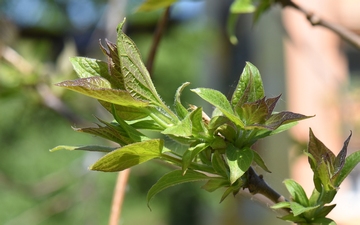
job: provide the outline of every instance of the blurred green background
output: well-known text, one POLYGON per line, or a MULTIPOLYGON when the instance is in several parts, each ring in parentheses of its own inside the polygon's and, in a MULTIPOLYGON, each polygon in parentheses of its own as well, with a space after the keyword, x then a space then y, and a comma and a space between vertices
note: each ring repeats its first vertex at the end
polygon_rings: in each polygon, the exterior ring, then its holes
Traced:
MULTIPOLYGON (((47 151, 58 145, 76 145, 91 144, 112 145, 100 138, 75 132, 71 127, 95 126, 96 116, 107 120, 111 119, 95 100, 54 86, 58 82, 76 78, 68 58, 75 56, 84 56, 106 60, 98 46, 98 39, 116 41, 116 25, 127 16, 126 31, 136 43, 146 60, 157 21, 163 12, 136 13, 136 8, 141 4, 142 0, 15 0, 1 0, 0 6, 0 188, 0 224, 6 225, 107 224, 117 173, 88 172, 87 167, 97 160, 102 154, 81 152, 51 152, 47 151)), ((279 10, 275 9, 265 15, 258 24, 253 25, 251 15, 241 16, 237 24, 238 46, 231 46, 226 35, 226 24, 228 9, 231 1, 187 1, 178 2, 171 10, 171 17, 157 55, 152 76, 159 93, 167 103, 171 106, 176 88, 186 81, 192 82, 190 88, 201 87, 216 88, 230 97, 246 61, 250 61, 258 67, 263 76, 267 97, 273 97, 284 92, 284 79, 281 36, 282 32, 279 10)), ((152 212, 146 206, 146 191, 168 170, 155 162, 150 162, 132 169, 120 224, 175 225, 195 225, 282 224, 269 209, 246 196, 229 197, 219 205, 221 192, 208 193, 200 189, 201 184, 186 184, 171 188, 158 195, 152 202, 152 212)), ((268 160, 269 167, 275 173, 265 176, 266 180, 281 192, 287 193, 281 183, 287 175, 286 134, 278 136, 284 144, 279 148, 272 137, 258 144, 257 148, 268 160), (266 145, 266 151, 261 149, 266 145)), ((186 88, 183 98, 183 103, 204 104, 186 88)), ((278 111, 284 108, 286 96, 283 95, 278 111)), ((209 114, 212 108, 205 106, 209 114)))

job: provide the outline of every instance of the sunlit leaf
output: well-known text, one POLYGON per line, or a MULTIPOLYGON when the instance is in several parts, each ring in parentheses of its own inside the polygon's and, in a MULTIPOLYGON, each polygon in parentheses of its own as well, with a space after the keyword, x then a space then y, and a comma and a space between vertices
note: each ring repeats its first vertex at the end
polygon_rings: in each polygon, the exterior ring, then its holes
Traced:
POLYGON ((121 68, 121 72, 123 75, 125 88, 134 98, 139 99, 146 101, 149 101, 153 104, 163 107, 164 105, 157 92, 152 82, 150 75, 142 61, 140 53, 135 44, 122 30, 123 25, 125 21, 125 19, 117 28, 118 35, 117 40, 117 45, 121 68))
POLYGON ((72 64, 74 69, 80 78, 86 78, 96 76, 101 76, 104 74, 108 74, 108 65, 107 63, 100 60, 82 57, 73 57, 69 59, 72 64))
POLYGON ((122 171, 123 170, 150 160, 161 156, 163 145, 163 141, 158 139, 150 140, 127 145, 111 152, 107 154, 101 158, 89 168, 92 170, 110 172, 122 171))
POLYGON ((176 185, 189 182, 204 181, 208 180, 210 178, 209 177, 202 173, 196 172, 197 171, 188 170, 183 176, 183 172, 180 170, 175 170, 168 173, 163 176, 151 187, 149 191, 148 190, 147 199, 148 205, 150 204, 150 200, 157 194, 165 189, 173 186, 176 185))
POLYGON ((230 103, 222 93, 216 90, 205 88, 195 88, 197 89, 192 89, 192 91, 199 95, 201 98, 218 108, 221 112, 233 122, 237 125, 241 127, 245 127, 242 121, 236 116, 235 115, 230 104, 230 103))
POLYGON ((261 78, 260 73, 256 67, 252 64, 250 62, 246 62, 246 64, 241 75, 238 83, 231 100, 231 104, 235 107, 239 107, 246 102, 254 102, 265 97, 264 92, 263 83, 261 78))
POLYGON ((55 85, 66 88, 97 99, 123 106, 144 107, 148 105, 148 103, 144 101, 138 100, 133 98, 127 91, 115 89, 111 89, 110 83, 105 79, 101 77, 95 76, 97 77, 83 78, 71 81, 64 81, 55 85))

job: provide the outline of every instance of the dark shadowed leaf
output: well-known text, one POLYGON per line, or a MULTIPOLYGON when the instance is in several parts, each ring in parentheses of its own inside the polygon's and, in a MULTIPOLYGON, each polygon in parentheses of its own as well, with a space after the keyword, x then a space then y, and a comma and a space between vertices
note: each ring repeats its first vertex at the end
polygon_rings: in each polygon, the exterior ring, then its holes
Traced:
POLYGON ((176 185, 188 182, 203 181, 205 181, 209 179, 209 177, 202 173, 196 172, 197 171, 188 170, 184 176, 182 170, 176 170, 168 173, 163 176, 152 186, 148 192, 147 197, 148 206, 149 206, 151 199, 157 194, 165 189, 173 186, 176 185))
POLYGON ((230 172, 230 177, 229 175, 230 183, 232 184, 240 178, 249 168, 251 164, 254 157, 253 152, 250 148, 247 148, 239 149, 234 146, 230 144, 229 144, 227 149, 226 150, 226 159, 229 166, 230 172))

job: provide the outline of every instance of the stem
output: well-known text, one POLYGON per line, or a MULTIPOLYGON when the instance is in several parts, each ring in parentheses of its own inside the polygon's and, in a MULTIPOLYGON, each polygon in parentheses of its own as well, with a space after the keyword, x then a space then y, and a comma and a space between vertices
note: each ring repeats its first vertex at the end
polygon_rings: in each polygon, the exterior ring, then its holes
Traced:
MULTIPOLYGON (((270 187, 264 180, 262 175, 258 175, 251 166, 247 172, 248 177, 247 182, 244 187, 248 189, 250 193, 254 195, 257 194, 262 194, 273 202, 276 203, 287 201, 288 201, 285 197, 280 194, 270 187)), ((289 214, 290 210, 291 209, 283 209, 286 210, 289 214)))
POLYGON ((304 14, 310 23, 314 26, 318 25, 326 28, 332 31, 338 35, 344 40, 358 49, 360 49, 360 36, 340 25, 332 23, 328 21, 324 20, 317 16, 313 13, 294 3, 293 1, 289 0, 276 0, 277 2, 281 4, 283 8, 288 7, 286 6, 291 7, 298 10, 304 14))
MULTIPOLYGON (((195 170, 198 171, 204 172, 215 175, 219 175, 214 170, 212 167, 201 164, 199 164, 192 162, 189 167, 190 168, 195 170)), ((161 158, 165 159, 170 162, 180 167, 182 166, 182 159, 176 158, 170 155, 166 154, 162 154, 161 158)))
POLYGON ((167 7, 162 17, 158 22, 151 47, 146 64, 146 67, 149 72, 150 76, 152 73, 153 67, 156 54, 162 35, 168 21, 170 13, 170 7, 167 7))
POLYGON ((118 176, 116 186, 114 192, 113 200, 112 205, 109 222, 109 225, 117 225, 120 218, 121 211, 124 198, 128 179, 130 173, 130 169, 126 169, 118 173, 118 176))

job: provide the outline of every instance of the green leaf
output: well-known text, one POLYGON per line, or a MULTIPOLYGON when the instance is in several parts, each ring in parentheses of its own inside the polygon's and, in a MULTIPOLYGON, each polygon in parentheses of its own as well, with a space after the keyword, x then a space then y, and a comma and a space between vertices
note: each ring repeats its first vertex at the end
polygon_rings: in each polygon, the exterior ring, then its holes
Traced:
POLYGON ((305 224, 303 225, 308 224, 305 218, 304 218, 300 216, 294 216, 293 214, 290 214, 286 215, 282 217, 279 218, 286 221, 289 221, 294 222, 300 224, 304 223, 305 224))
POLYGON ((56 147, 49 150, 51 152, 62 150, 66 150, 70 151, 77 150, 94 151, 101 152, 110 152, 118 148, 116 147, 98 146, 97 145, 83 146, 70 146, 60 145, 56 147))
POLYGON ((159 9, 168 7, 177 1, 178 0, 146 0, 138 9, 139 12, 144 11, 151 11, 159 9))
POLYGON ((252 0, 236 0, 231 4, 230 8, 230 12, 232 13, 236 13, 238 14, 241 13, 251 13, 255 11, 255 7, 252 3, 252 0))
POLYGON ((145 101, 148 101, 160 107, 164 107, 164 104, 160 98, 152 82, 150 75, 142 61, 140 53, 135 44, 122 30, 125 20, 118 26, 117 30, 118 34, 117 41, 118 54, 120 59, 121 71, 123 75, 125 88, 134 98, 145 101))
POLYGON ((336 222, 331 219, 327 218, 317 218, 313 221, 312 221, 311 225, 336 225, 336 222))
POLYGON ((224 177, 228 177, 229 176, 227 167, 226 166, 223 156, 223 154, 220 154, 219 151, 215 150, 212 156, 212 161, 211 159, 212 165, 215 171, 219 174, 224 177))
POLYGON ((273 209, 279 209, 286 208, 290 208, 290 202, 284 201, 285 202, 280 202, 275 204, 270 207, 273 209))
POLYGON ((112 107, 114 107, 116 112, 120 118, 129 121, 142 119, 148 116, 149 116, 150 112, 147 107, 143 108, 144 107, 131 107, 127 106, 117 105, 107 102, 99 100, 100 104, 107 110, 111 113, 112 113, 112 107))
POLYGON ((192 91, 199 95, 201 98, 218 108, 221 112, 233 122, 237 125, 241 127, 245 127, 242 121, 236 116, 235 115, 229 101, 226 98, 222 93, 216 90, 205 88, 195 88, 197 89, 192 89, 192 91))
POLYGON ((74 69, 80 78, 87 78, 95 76, 101 76, 109 73, 108 70, 108 65, 107 63, 100 60, 82 57, 72 57, 74 58, 70 58, 70 62, 71 62, 74 69))
POLYGON ((183 161, 182 168, 183 174, 184 172, 184 175, 188 168, 191 163, 199 153, 209 147, 207 143, 200 143, 193 147, 188 148, 183 155, 182 160, 183 161))
POLYGON ((341 169, 339 174, 337 178, 334 182, 334 184, 336 187, 340 186, 340 185, 343 181, 350 173, 360 161, 360 151, 358 151, 351 154, 346 158, 343 168, 341 169))
POLYGON ((230 13, 229 13, 226 26, 227 30, 227 33, 229 36, 230 43, 234 45, 238 44, 238 40, 236 36, 236 24, 238 20, 240 14, 230 13))
POLYGON ((319 207, 319 205, 315 206, 309 207, 304 206, 296 202, 290 202, 290 208, 292 212, 295 217, 304 213, 315 209, 319 207))
POLYGON ((271 172, 266 165, 264 161, 259 154, 255 151, 253 151, 254 157, 254 162, 264 170, 269 173, 271 173, 271 172))
POLYGON ((265 97, 264 92, 263 83, 261 77, 261 76, 258 70, 254 65, 249 62, 246 62, 246 64, 241 75, 238 83, 231 100, 231 104, 235 107, 241 107, 241 105, 247 102, 254 102, 261 99, 265 97))
POLYGON ((296 202, 300 204, 305 207, 309 206, 309 201, 305 192, 301 185, 300 185, 296 182, 294 180, 288 179, 284 181, 284 183, 292 198, 294 202, 296 202))
POLYGON ((203 181, 205 181, 209 179, 209 177, 202 173, 196 172, 197 171, 188 170, 186 174, 183 175, 183 172, 180 170, 176 170, 168 173, 163 176, 152 186, 148 192, 147 197, 148 206, 149 206, 150 200, 157 194, 165 189, 173 186, 176 185, 188 182, 203 181))
POLYGON ((102 137, 103 138, 110 140, 117 143, 121 145, 125 145, 135 142, 127 135, 126 131, 117 124, 112 123, 108 123, 104 121, 100 120, 100 122, 101 122, 107 126, 102 126, 98 125, 98 127, 80 128, 73 128, 75 131, 87 133, 102 137))
POLYGON ((257 22, 262 14, 268 10, 271 6, 271 5, 276 3, 276 1, 274 0, 261 0, 255 11, 254 16, 254 22, 257 22))
POLYGON ((188 113, 188 110, 182 105, 180 97, 182 92, 184 88, 190 84, 189 82, 186 82, 180 86, 177 90, 175 95, 174 106, 176 112, 180 119, 184 119, 188 113))
POLYGON ((229 180, 230 178, 230 183, 232 184, 240 178, 249 168, 251 164, 254 157, 253 151, 249 148, 247 148, 239 149, 234 146, 230 144, 229 144, 227 149, 226 150, 226 158, 230 171, 230 175, 229 180))
POLYGON ((195 138, 200 139, 204 139, 206 140, 210 138, 208 131, 205 126, 203 119, 203 112, 201 107, 198 107, 189 114, 192 126, 192 134, 195 138))
POLYGON ((189 115, 185 118, 179 123, 170 127, 166 128, 162 133, 166 135, 169 135, 177 137, 182 137, 189 138, 192 134, 192 123, 190 118, 190 114, 187 114, 189 115))
POLYGON ((333 204, 333 205, 324 206, 317 210, 316 213, 315 217, 319 217, 318 218, 327 216, 332 210, 336 205, 337 204, 333 204))
POLYGON ((139 107, 145 107, 149 104, 147 102, 136 99, 133 98, 127 91, 115 89, 111 89, 110 83, 105 79, 101 77, 95 76, 97 77, 83 78, 79 79, 70 81, 64 81, 55 85, 66 88, 97 99, 111 103, 124 106, 139 107))
POLYGON ((123 147, 113 151, 107 154, 101 158, 89 168, 92 170, 108 172, 122 171, 123 170, 161 156, 161 154, 163 147, 163 141, 158 139, 150 140, 127 145, 123 147))
POLYGON ((216 178, 210 178, 206 184, 201 187, 203 189, 209 192, 212 192, 222 187, 228 186, 229 184, 228 180, 227 180, 223 178, 219 178, 215 177, 216 178))
POLYGON ((120 61, 116 44, 110 42, 110 41, 106 40, 105 41, 107 45, 108 49, 107 49, 103 46, 102 45, 100 41, 99 40, 100 47, 103 52, 108 58, 108 66, 109 74, 105 73, 101 74, 101 76, 108 80, 111 84, 112 88, 117 89, 125 90, 124 79, 124 77, 121 71, 120 61))

